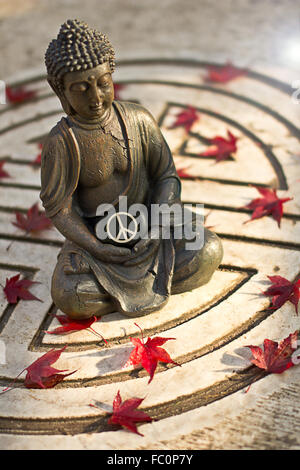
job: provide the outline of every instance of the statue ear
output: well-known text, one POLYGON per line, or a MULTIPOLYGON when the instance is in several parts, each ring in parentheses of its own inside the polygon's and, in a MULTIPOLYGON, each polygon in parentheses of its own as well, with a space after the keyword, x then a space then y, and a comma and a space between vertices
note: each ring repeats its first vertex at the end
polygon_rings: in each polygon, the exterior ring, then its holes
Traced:
POLYGON ((71 115, 75 113, 73 109, 70 105, 63 92, 57 85, 57 80, 52 77, 48 76, 47 80, 50 86, 58 97, 61 103, 63 109, 67 115, 71 115))

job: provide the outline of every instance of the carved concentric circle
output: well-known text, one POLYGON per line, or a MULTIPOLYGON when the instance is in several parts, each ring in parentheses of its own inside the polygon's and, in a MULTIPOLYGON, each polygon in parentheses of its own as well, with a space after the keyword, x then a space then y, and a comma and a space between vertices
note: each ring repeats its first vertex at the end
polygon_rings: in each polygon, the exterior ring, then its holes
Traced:
POLYGON ((24 81, 27 87, 38 90, 36 98, 16 107, 8 105, 0 109, 1 160, 12 177, 0 180, 0 284, 15 273, 39 282, 31 290, 43 303, 20 301, 15 305, 8 305, 0 288, 0 340, 4 347, 0 365, 1 385, 6 386, 26 367, 46 351, 66 345, 66 349, 56 364, 57 368, 77 371, 51 390, 26 390, 23 385, 24 373, 16 380, 14 389, 0 397, 0 432, 7 434, 57 435, 95 433, 108 443, 113 434, 126 449, 124 431, 111 430, 107 423, 107 415, 88 406, 93 401, 108 409, 118 389, 124 399, 133 396, 145 397, 142 407, 158 422, 141 426, 149 443, 155 440, 154 431, 162 428, 167 419, 172 419, 179 432, 188 412, 197 412, 207 405, 208 413, 214 403, 236 399, 239 393, 254 380, 264 379, 244 356, 237 353, 246 344, 260 344, 266 336, 277 341, 299 327, 293 308, 288 304, 276 311, 270 309, 269 299, 261 294, 269 275, 276 273, 293 280, 300 272, 300 202, 299 117, 292 102, 289 85, 268 76, 251 71, 246 75, 227 84, 214 84, 205 82, 206 62, 151 60, 121 62, 114 78, 122 86, 119 92, 121 99, 140 103, 150 110, 157 120, 174 156, 176 166, 191 176, 182 180, 182 197, 184 203, 204 203, 206 222, 221 237, 224 248, 224 258, 221 266, 207 285, 185 294, 174 295, 162 310, 136 320, 145 335, 157 335, 176 338, 165 346, 170 355, 182 367, 160 365, 150 385, 145 371, 122 368, 132 348, 130 337, 141 336, 134 320, 123 317, 117 312, 107 316, 92 326, 107 339, 108 346, 88 330, 60 336, 46 334, 58 324, 51 314, 56 312, 50 296, 51 275, 64 238, 54 229, 34 236, 26 236, 11 224, 15 210, 25 211, 39 200, 40 172, 32 163, 39 151, 38 144, 62 116, 58 100, 50 91, 44 76, 35 76, 24 81), (293 198, 285 207, 280 229, 270 216, 248 223, 250 212, 242 208, 258 194, 254 186, 273 187, 293 198), (226 136, 228 130, 238 137, 238 151, 227 161, 216 164, 214 159, 199 156, 208 146, 208 139, 218 135, 226 136), (188 132, 182 127, 172 128, 176 115, 189 106, 196 108, 199 118, 188 132))

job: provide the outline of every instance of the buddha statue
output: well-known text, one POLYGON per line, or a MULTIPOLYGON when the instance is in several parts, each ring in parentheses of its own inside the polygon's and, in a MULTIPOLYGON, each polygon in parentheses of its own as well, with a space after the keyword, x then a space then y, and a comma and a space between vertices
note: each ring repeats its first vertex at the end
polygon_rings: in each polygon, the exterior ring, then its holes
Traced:
POLYGON ((49 84, 57 95, 66 114, 53 128, 43 143, 41 174, 41 199, 47 215, 65 238, 52 278, 51 295, 56 306, 72 319, 85 319, 94 315, 99 316, 117 311, 128 317, 141 316, 162 308, 167 302, 170 295, 190 291, 208 282, 222 260, 222 246, 216 234, 201 226, 202 244, 195 249, 187 249, 185 237, 173 238, 172 217, 170 217, 170 237, 163 236, 160 224, 153 225, 150 215, 148 235, 138 236, 129 241, 109 237, 105 239, 98 236, 97 226, 104 217, 98 207, 109 205, 118 211, 121 198, 126 198, 128 208, 136 203, 150 209, 151 205, 171 207, 175 204, 182 206, 180 197, 181 185, 170 150, 154 118, 145 108, 138 104, 114 100, 114 88, 112 78, 115 66, 114 51, 107 37, 82 21, 69 20, 61 26, 58 37, 50 42, 45 57, 49 84))

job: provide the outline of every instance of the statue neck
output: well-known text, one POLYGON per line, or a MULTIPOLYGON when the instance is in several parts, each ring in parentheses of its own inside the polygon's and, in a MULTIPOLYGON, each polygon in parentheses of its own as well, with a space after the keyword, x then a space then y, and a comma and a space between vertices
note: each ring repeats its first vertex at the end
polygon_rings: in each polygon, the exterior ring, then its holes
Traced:
POLYGON ((85 119, 76 114, 77 115, 70 115, 69 114, 68 119, 74 122, 80 127, 88 129, 98 129, 102 128, 103 130, 110 125, 113 119, 114 113, 112 107, 108 110, 108 111, 105 116, 98 120, 91 120, 85 119))

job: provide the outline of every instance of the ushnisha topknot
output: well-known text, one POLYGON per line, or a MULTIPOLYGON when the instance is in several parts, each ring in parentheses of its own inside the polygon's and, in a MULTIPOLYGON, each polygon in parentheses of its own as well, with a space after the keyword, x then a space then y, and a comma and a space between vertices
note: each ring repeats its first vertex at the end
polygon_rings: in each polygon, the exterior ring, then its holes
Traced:
POLYGON ((76 19, 74 20, 67 20, 61 27, 58 36, 50 42, 45 55, 45 60, 48 76, 59 91, 62 91, 62 79, 63 75, 69 72, 85 70, 93 68, 108 61, 112 73, 115 68, 115 52, 106 35, 94 29, 92 29, 84 22, 76 19))

